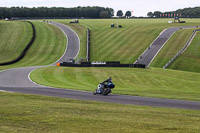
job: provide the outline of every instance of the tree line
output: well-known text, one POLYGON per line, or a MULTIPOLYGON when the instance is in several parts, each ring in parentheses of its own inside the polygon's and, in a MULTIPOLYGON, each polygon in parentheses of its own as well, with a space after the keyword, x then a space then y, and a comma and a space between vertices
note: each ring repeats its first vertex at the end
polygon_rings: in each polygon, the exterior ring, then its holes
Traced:
POLYGON ((82 7, 78 6, 80 7, 69 8, 55 7, 47 8, 49 7, 35 7, 31 8, 25 7, 9 7, 11 8, 4 7, 0 7, 0 17, 3 18, 21 17, 25 18, 38 17, 58 17, 81 18, 81 17, 88 18, 112 18, 110 17, 114 16, 114 11, 112 8, 96 7, 82 7))
POLYGON ((148 12, 147 16, 149 17, 162 18, 174 17, 177 16, 185 18, 200 18, 200 7, 196 7, 192 8, 189 8, 179 9, 175 11, 163 12, 158 11, 152 12, 148 12))
POLYGON ((120 17, 118 18, 122 17, 120 18, 124 17, 128 18, 132 16, 132 15, 131 11, 127 11, 125 14, 125 16, 122 10, 118 10, 116 16, 120 17))

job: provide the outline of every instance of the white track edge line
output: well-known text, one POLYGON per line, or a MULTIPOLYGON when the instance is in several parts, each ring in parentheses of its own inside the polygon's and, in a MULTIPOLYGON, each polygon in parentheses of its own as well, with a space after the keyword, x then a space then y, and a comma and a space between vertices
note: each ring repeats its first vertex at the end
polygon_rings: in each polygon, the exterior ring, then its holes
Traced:
POLYGON ((0 92, 3 92, 14 93, 14 92, 3 90, 1 88, 0 92))
POLYGON ((30 73, 29 71, 28 77, 29 81, 34 84, 37 85, 38 85, 42 87, 48 87, 43 85, 42 85, 35 82, 30 78, 30 74, 38 68, 33 69, 30 73))

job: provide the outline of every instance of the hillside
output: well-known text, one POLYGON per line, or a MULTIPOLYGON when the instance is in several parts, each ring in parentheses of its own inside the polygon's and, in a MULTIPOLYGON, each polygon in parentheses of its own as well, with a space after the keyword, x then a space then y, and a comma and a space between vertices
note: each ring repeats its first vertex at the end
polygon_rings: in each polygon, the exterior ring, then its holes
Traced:
MULTIPOLYGON (((165 45, 153 61, 150 67, 157 67, 162 68, 182 49, 188 40, 188 39, 191 35, 194 29, 188 29, 184 30, 180 30, 175 33, 172 37, 165 45)), ((181 70, 185 71, 194 72, 198 72, 199 74, 200 70, 199 68, 200 66, 200 62, 199 47, 200 41, 199 37, 200 33, 198 31, 197 33, 191 44, 186 50, 183 54, 182 54, 175 60, 172 63, 168 68, 169 69, 181 70)))
POLYGON ((0 63, 3 63, 8 61, 12 61, 12 60, 17 58, 25 48, 28 44, 30 41, 32 37, 33 30, 32 29, 31 24, 30 24, 26 22, 12 21, 14 22, 4 21, 0 21, 0 58, 0 63))
MULTIPOLYGON (((82 90, 93 91, 100 82, 111 76, 115 79, 117 88, 114 93, 120 94, 144 96, 151 97, 155 97, 190 100, 195 100, 199 101, 199 94, 198 90, 200 85, 199 77, 199 73, 194 73, 178 71, 159 69, 152 68, 148 69, 105 68, 79 68, 57 67, 52 67, 50 68, 42 68, 35 71, 31 74, 32 80, 40 84, 60 88, 75 89, 82 90)), ((170 24, 166 23, 168 19, 156 19, 145 20, 141 19, 139 20, 80 20, 80 24, 69 24, 69 20, 55 20, 68 25, 72 28, 83 33, 86 27, 90 28, 92 33, 91 40, 92 38, 92 60, 102 61, 115 60, 125 63, 131 63, 148 47, 164 28, 171 27, 194 25, 198 24, 198 19, 186 19, 188 23, 186 24, 170 24), (124 26, 122 28, 110 28, 110 22, 117 21, 124 26), (127 47, 126 50, 122 48, 127 47)), ((152 65, 152 67, 163 67, 161 66, 169 61, 185 44, 185 43, 190 36, 193 29, 183 29, 185 30, 180 30, 173 35, 158 55, 152 65)), ((86 31, 84 35, 79 33, 80 38, 86 35, 86 31)), ((85 46, 85 42, 82 42, 81 46, 85 46)))
POLYGON ((200 32, 197 32, 197 34, 193 40, 191 44, 185 52, 175 60, 176 61, 172 63, 169 67, 171 69, 187 71, 196 72, 200 73, 200 51, 199 53, 200 49, 200 32))
MULTIPOLYGON (((78 58, 85 58, 86 52, 86 29, 90 27, 91 33, 91 61, 120 61, 123 63, 134 63, 136 60, 144 51, 157 37, 164 29, 169 27, 188 26, 195 26, 199 24, 198 19, 182 19, 188 22, 184 24, 175 23, 171 24, 166 23, 172 19, 115 19, 108 19, 90 20, 92 19, 83 20, 81 19, 79 24, 69 24, 70 20, 55 20, 57 21, 66 24, 76 31, 81 39, 81 50, 78 58), (110 28, 111 23, 118 24, 124 26, 121 28, 110 28)), ((182 37, 185 38, 185 36, 182 37)))
MULTIPOLYGON (((0 132, 45 132, 53 133, 56 132, 79 132, 83 133, 94 132, 107 132, 111 133, 124 132, 142 132, 146 133, 165 132, 163 133, 176 132, 184 133, 193 132, 199 132, 199 127, 200 119, 199 110, 179 109, 140 106, 116 104, 101 102, 68 99, 51 97, 36 95, 19 94, 0 91, 0 132)), ((117 87, 113 90, 114 94, 107 97, 117 97, 117 94, 125 94, 130 95, 190 100, 200 101, 200 94, 199 90, 200 82, 200 74, 198 73, 170 70, 166 70, 158 68, 139 69, 127 68, 78 68, 58 67, 46 67, 38 69, 31 74, 31 78, 38 83, 53 87, 82 90, 92 91, 97 88, 98 83, 111 76, 117 87)), ((180 26, 180 24, 167 24, 167 20, 118 20, 123 25, 123 29, 110 29, 110 23, 117 20, 83 20, 80 25, 73 24, 69 26, 77 32, 81 39, 81 49, 79 57, 85 56, 85 30, 88 27, 92 29, 93 60, 107 59, 120 60, 126 63, 127 58, 131 63, 133 59, 141 54, 150 44, 164 28, 174 26, 180 26), (127 48, 119 51, 124 45, 127 48), (127 57, 121 58, 122 54, 127 57), (103 47, 103 52, 101 53, 101 47, 103 47), (126 50, 129 52, 127 56, 126 50), (109 58, 113 55, 117 56, 109 58)), ((17 67, 37 65, 46 65, 54 62, 61 57, 66 47, 66 39, 64 34, 57 27, 38 21, 33 21, 37 34, 36 40, 24 59, 16 64, 8 66, 0 67, 0 70, 17 67)), ((173 36, 176 37, 171 41, 180 47, 189 34, 190 30, 182 30, 173 36), (180 39, 177 35, 181 35, 180 39)), ((198 57, 198 52, 193 53, 194 49, 199 49, 198 45, 199 39, 199 32, 193 42, 192 49, 188 54, 193 54, 193 58, 198 57)), ((196 25, 199 20, 186 20, 190 23, 183 25, 196 25)), ((60 20, 64 23, 68 22, 71 20, 60 20)), ((45 91, 40 88, 40 92, 45 91)), ((24 87, 29 91, 29 88, 24 87)))
MULTIPOLYGON (((28 51, 25 57, 20 61, 12 65, 5 66, 1 66, 0 69, 0 70, 17 67, 33 66, 37 66, 48 65, 53 63, 59 59, 63 54, 65 52, 66 46, 67 40, 66 42, 66 37, 60 29, 52 25, 38 21, 34 21, 33 23, 36 29, 36 38, 33 44, 28 51)), ((1 50, 3 51, 2 47, 0 47, 1 50)), ((2 57, 4 57, 3 54, 2 57)), ((11 25, 13 24, 12 22, 11 25)))
POLYGON ((150 67, 157 67, 162 68, 177 54, 185 45, 192 33, 194 29, 183 29, 185 30, 180 30, 175 33, 168 41, 160 51, 151 64, 150 67))

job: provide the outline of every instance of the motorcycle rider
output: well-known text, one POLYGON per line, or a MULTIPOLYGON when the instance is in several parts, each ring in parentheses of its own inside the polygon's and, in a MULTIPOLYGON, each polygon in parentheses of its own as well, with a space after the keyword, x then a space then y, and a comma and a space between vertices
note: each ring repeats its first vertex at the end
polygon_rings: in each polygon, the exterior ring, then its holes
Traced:
POLYGON ((102 94, 103 92, 103 88, 106 88, 108 84, 112 83, 113 85, 112 78, 110 76, 108 79, 99 84, 98 88, 96 90, 96 94, 99 93, 97 94, 102 94))

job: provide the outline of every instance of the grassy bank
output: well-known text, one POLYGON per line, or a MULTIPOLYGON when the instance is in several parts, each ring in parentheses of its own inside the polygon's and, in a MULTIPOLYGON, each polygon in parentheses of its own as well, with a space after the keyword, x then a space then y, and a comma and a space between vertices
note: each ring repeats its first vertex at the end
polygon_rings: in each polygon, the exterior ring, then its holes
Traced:
POLYGON ((156 38, 162 30, 169 27, 188 26, 195 26, 199 24, 199 19, 184 19, 187 23, 183 24, 177 23, 168 24, 167 22, 172 19, 98 19, 100 20, 92 19, 80 19, 79 24, 69 24, 69 20, 55 20, 57 21, 66 24, 78 32, 80 38, 85 39, 81 43, 83 49, 80 53, 84 59, 86 54, 81 52, 86 52, 86 29, 90 27, 91 33, 91 61, 120 61, 123 63, 133 63, 156 38), (118 24, 123 26, 123 28, 110 28, 110 23, 118 24))
POLYGON ((18 62, 12 65, 4 66, 0 67, 0 70, 11 68, 29 66, 39 66, 48 65, 53 63, 59 59, 63 54, 65 52, 66 46, 66 38, 62 31, 58 28, 52 25, 49 25, 49 24, 37 21, 33 22, 34 26, 35 24, 36 32, 36 38, 33 44, 28 51, 24 58, 18 62))
POLYGON ((76 100, 57 98, 41 96, 7 93, 0 92, 0 102, 1 100, 0 109, 0 132, 11 132, 13 133, 18 132, 22 133, 29 132, 47 132, 51 133, 60 132, 78 132, 85 133, 94 132, 103 133, 107 132, 111 133, 142 132, 146 132, 151 133, 160 132, 195 133, 199 132, 200 128, 200 118, 199 111, 187 110, 172 109, 162 108, 157 108, 137 106, 127 105, 114 104, 99 102, 93 102, 76 100))
POLYGON ((183 48, 190 37, 191 36, 194 29, 183 29, 185 30, 180 30, 178 31, 172 36, 161 50, 157 56, 155 58, 151 64, 150 67, 157 67, 162 68, 183 48))
POLYGON ((113 80, 117 87, 113 90, 113 93, 119 94, 134 95, 152 97, 169 98, 176 99, 195 100, 200 101, 200 95, 199 91, 200 87, 200 81, 199 74, 187 72, 169 70, 157 69, 144 69, 122 68, 78 68, 56 67, 49 67, 45 68, 41 68, 35 71, 31 75, 31 79, 36 82, 43 85, 50 86, 58 88, 64 88, 81 90, 92 91, 97 88, 97 85, 112 75, 113 80))
MULTIPOLYGON (((153 133, 157 132, 198 133, 200 129, 200 118, 199 111, 177 109, 157 108, 138 106, 114 104, 99 102, 92 102, 40 96, 0 92, 0 132, 62 132, 104 132, 116 132, 143 132, 153 133)), ((196 73, 170 70, 156 69, 158 68, 144 69, 114 68, 75 68, 53 67, 49 67, 36 70, 31 74, 31 78, 36 82, 44 85, 56 87, 92 91, 97 87, 98 83, 111 76, 116 86, 112 93, 121 94, 134 95, 152 97, 168 98, 200 101, 200 74, 196 73)), ((187 19, 187 24, 167 24, 168 19, 152 19, 146 20, 141 19, 137 20, 80 20, 80 24, 76 25, 70 25, 74 30, 79 31, 78 35, 84 39, 86 26, 92 29, 92 60, 119 60, 125 63, 133 63, 137 58, 150 44, 159 34, 162 30, 168 27, 174 27, 182 25, 196 25, 200 21, 196 19, 187 19), (124 27, 121 29, 110 29, 110 23, 120 23, 124 27)), ((0 67, 0 70, 11 68, 24 66, 43 65, 51 64, 61 57, 65 49, 66 41, 64 34, 57 27, 39 22, 34 22, 37 36, 33 45, 23 60, 13 65, 0 67)), ((85 56, 83 44, 79 57, 85 56)), ((66 20, 61 20, 64 24, 66 20)))
POLYGON ((39 22, 35 22, 33 23, 36 27, 36 39, 31 48, 28 52, 26 56, 22 61, 17 64, 25 66, 48 65, 53 63, 56 61, 62 56, 66 49, 66 38, 64 34, 60 29, 55 26, 47 24, 48 23, 39 22))
POLYGON ((199 53, 200 49, 200 32, 197 32, 197 33, 191 44, 186 51, 175 60, 176 61, 172 63, 169 67, 171 69, 181 70, 185 71, 198 72, 199 74, 200 70, 200 51, 199 53))
POLYGON ((25 48, 28 44, 30 41, 32 37, 33 31, 31 26, 32 25, 26 22, 15 21, 9 22, 11 21, 0 21, 0 58, 0 63, 4 63, 5 62, 10 61, 17 58, 25 48))

